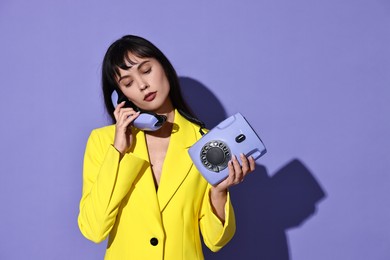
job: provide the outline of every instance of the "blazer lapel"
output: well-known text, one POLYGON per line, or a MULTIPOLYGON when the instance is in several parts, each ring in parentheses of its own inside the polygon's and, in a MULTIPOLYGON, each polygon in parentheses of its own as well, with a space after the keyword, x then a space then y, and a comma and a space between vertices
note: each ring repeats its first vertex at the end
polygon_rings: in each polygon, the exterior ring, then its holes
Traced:
POLYGON ((140 190, 144 191, 144 204, 153 209, 153 213, 154 219, 161 223, 160 211, 154 181, 153 174, 150 166, 148 152, 145 135, 143 131, 136 130, 132 133, 137 137, 133 139, 137 142, 134 148, 133 153, 139 157, 143 159, 149 163, 149 166, 138 181, 135 183, 135 187, 140 189, 140 190))
POLYGON ((188 149, 197 139, 195 130, 191 123, 181 116, 176 109, 175 114, 174 124, 168 148, 163 167, 158 190, 157 195, 161 212, 162 212, 187 176, 193 164, 188 154, 188 149))

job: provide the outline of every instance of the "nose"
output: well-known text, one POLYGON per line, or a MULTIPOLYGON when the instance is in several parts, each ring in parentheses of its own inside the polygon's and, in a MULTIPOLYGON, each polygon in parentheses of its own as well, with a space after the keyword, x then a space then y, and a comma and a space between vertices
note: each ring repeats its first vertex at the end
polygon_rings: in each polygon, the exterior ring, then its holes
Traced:
POLYGON ((147 89, 149 87, 147 83, 143 83, 141 84, 140 85, 140 90, 143 91, 147 89))
POLYGON ((138 82, 139 89, 142 91, 146 90, 149 86, 146 80, 145 80, 141 77, 139 77, 138 82))

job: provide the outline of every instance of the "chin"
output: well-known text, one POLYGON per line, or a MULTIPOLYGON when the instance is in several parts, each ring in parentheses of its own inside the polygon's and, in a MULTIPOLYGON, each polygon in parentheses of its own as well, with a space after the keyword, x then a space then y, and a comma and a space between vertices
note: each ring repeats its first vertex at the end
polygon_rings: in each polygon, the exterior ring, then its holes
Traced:
POLYGON ((155 100, 157 102, 153 102, 150 104, 146 104, 148 105, 144 107, 146 108, 142 108, 145 110, 155 112, 153 113, 163 114, 171 112, 174 108, 171 102, 169 101, 162 103, 155 100))

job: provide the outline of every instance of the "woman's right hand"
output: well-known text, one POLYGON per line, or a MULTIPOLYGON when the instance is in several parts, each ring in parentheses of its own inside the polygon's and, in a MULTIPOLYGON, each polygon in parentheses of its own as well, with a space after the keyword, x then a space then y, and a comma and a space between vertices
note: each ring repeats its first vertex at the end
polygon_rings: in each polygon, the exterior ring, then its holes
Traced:
POLYGON ((130 147, 132 143, 133 137, 131 131, 130 124, 139 116, 139 112, 137 112, 132 108, 124 107, 125 103, 123 100, 115 109, 114 112, 114 116, 116 120, 116 129, 114 141, 114 146, 123 156, 130 147))

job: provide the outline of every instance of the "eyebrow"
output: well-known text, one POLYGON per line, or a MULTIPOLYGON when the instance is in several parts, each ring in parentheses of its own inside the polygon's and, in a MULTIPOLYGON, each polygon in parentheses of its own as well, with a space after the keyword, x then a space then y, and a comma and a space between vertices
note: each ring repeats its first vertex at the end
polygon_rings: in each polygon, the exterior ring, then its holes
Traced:
MULTIPOLYGON (((138 64, 136 63, 132 64, 129 66, 127 66, 124 68, 121 67, 121 69, 128 70, 132 68, 133 66, 137 65, 137 70, 139 70, 145 63, 150 62, 150 60, 146 60, 138 64)), ((127 75, 123 76, 120 76, 118 82, 119 82, 125 78, 130 77, 127 75)))

